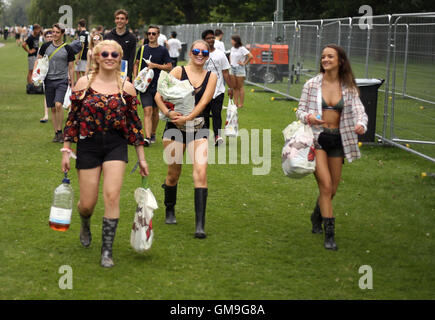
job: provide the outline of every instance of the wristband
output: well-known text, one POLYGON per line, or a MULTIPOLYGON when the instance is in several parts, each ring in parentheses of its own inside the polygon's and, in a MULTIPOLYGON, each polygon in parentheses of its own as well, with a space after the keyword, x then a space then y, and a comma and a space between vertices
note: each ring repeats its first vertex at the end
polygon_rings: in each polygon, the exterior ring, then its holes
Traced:
POLYGON ((77 157, 74 153, 72 149, 67 148, 63 148, 59 150, 62 152, 63 154, 63 152, 67 152, 69 156, 70 159, 71 157, 75 159, 77 159, 77 157))

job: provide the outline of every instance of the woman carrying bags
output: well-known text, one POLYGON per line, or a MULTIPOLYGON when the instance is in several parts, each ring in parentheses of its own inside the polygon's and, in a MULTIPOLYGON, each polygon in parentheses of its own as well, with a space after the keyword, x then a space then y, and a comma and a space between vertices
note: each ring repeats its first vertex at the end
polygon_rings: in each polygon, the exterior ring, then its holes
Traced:
POLYGON ((367 129, 368 118, 363 105, 359 97, 359 93, 350 64, 345 52, 341 47, 331 44, 323 48, 320 64, 320 73, 305 83, 296 114, 301 122, 311 125, 315 139, 316 170, 315 174, 320 194, 311 217, 313 233, 322 233, 322 221, 324 226, 325 236, 324 247, 333 251, 338 249, 334 239, 335 231, 335 219, 333 215, 332 200, 336 194, 341 177, 342 168, 345 157, 350 162, 361 157, 358 145, 358 135, 364 134, 367 129))
POLYGON ((217 75, 203 68, 209 56, 210 48, 206 41, 200 40, 196 40, 192 45, 189 53, 190 61, 186 67, 176 67, 169 73, 179 80, 189 80, 190 84, 195 88, 195 106, 192 112, 188 115, 183 115, 174 111, 169 110, 163 101, 162 96, 157 92, 155 100, 160 110, 166 117, 171 120, 167 122, 163 137, 163 142, 166 158, 173 158, 178 155, 177 161, 168 162, 168 170, 166 179, 163 185, 165 195, 166 219, 166 224, 176 224, 175 207, 177 196, 177 187, 179 178, 181 173, 183 156, 184 152, 187 146, 191 159, 193 159, 193 177, 194 183, 196 228, 195 235, 196 238, 205 238, 206 236, 204 229, 205 222, 206 204, 208 194, 207 175, 208 139, 209 129, 205 127, 196 132, 194 136, 179 129, 196 118, 204 116, 203 112, 205 108, 212 100, 217 81, 217 75))
POLYGON ((71 97, 71 107, 64 131, 65 136, 62 163, 63 172, 70 170, 71 142, 77 143, 77 155, 76 166, 78 173, 80 192, 80 199, 77 206, 81 219, 80 242, 85 247, 89 247, 91 243, 90 220, 97 202, 101 174, 104 174, 103 190, 105 210, 103 221, 102 234, 101 265, 106 268, 114 265, 112 258, 112 247, 120 214, 119 202, 124 173, 128 159, 127 144, 135 145, 141 176, 148 175, 148 167, 145 157, 143 146, 144 142, 142 126, 136 110, 138 102, 135 89, 131 83, 121 79, 121 59, 123 55, 122 48, 117 42, 109 40, 98 43, 93 50, 92 59, 92 67, 89 77, 85 76, 80 78, 73 90, 71 97))

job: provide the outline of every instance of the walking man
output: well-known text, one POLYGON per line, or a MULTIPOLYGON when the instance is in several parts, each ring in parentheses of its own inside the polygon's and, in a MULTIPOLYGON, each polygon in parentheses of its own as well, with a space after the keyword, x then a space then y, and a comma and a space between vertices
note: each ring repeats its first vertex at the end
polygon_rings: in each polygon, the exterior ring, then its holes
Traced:
POLYGON ((63 113, 63 104, 65 95, 69 84, 74 88, 74 62, 75 58, 73 50, 70 46, 63 42, 63 37, 65 33, 65 27, 57 23, 53 25, 52 34, 53 40, 44 44, 40 49, 38 56, 38 58, 42 58, 46 54, 49 58, 49 67, 47 75, 44 82, 45 86, 45 96, 47 107, 51 109, 52 113, 52 121, 55 135, 52 141, 63 143, 63 136, 62 132, 64 111, 63 113))
POLYGON ((177 67, 178 58, 179 58, 182 47, 180 40, 176 39, 177 38, 177 34, 174 30, 171 33, 171 39, 168 40, 168 45, 167 45, 170 57, 172 61, 173 68, 177 67))
POLYGON ((207 30, 202 33, 202 39, 208 43, 210 47, 210 55, 204 67, 209 71, 211 71, 217 74, 218 78, 213 98, 204 110, 205 118, 205 126, 210 127, 209 123, 210 121, 210 112, 211 112, 213 123, 213 128, 215 140, 215 146, 219 146, 223 141, 220 133, 222 126, 222 118, 221 114, 225 95, 225 81, 229 86, 228 94, 231 99, 233 94, 231 78, 229 74, 229 71, 231 67, 227 58, 224 52, 215 48, 215 35, 213 30, 207 30))
POLYGON ((82 45, 82 49, 76 58, 76 65, 75 69, 76 73, 76 77, 77 81, 80 77, 82 77, 86 71, 87 61, 87 55, 89 43, 89 33, 86 29, 86 20, 84 19, 80 19, 78 23, 78 38, 80 41, 82 45))
POLYGON ((134 60, 136 52, 136 37, 127 29, 128 19, 128 12, 123 9, 119 9, 114 13, 115 19, 115 23, 116 27, 112 31, 108 33, 104 36, 104 40, 114 40, 120 44, 123 50, 124 55, 122 59, 122 63, 124 66, 127 62, 127 80, 131 82, 132 78, 134 60))
POLYGON ((161 31, 158 26, 149 26, 147 34, 149 43, 140 48, 138 51, 134 67, 134 79, 140 71, 139 66, 141 61, 141 69, 147 67, 153 69, 154 73, 153 79, 146 91, 140 94, 141 102, 144 109, 144 114, 145 142, 145 146, 148 146, 156 141, 156 132, 159 120, 159 111, 156 103, 154 99, 157 92, 157 86, 158 80, 161 70, 169 72, 172 68, 172 61, 169 55, 167 48, 158 44, 157 40, 161 31), (152 60, 148 65, 145 60, 152 60))
POLYGON ((28 53, 28 67, 27 82, 28 84, 32 84, 32 75, 39 48, 39 36, 41 29, 41 27, 37 24, 36 23, 33 27, 33 33, 23 42, 22 46, 24 50, 28 53))

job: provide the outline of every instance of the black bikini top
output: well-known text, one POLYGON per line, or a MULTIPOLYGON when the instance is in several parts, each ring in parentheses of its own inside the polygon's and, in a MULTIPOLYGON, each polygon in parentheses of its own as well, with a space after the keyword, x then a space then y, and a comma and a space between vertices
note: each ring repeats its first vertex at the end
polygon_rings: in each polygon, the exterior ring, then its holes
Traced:
MULTIPOLYGON (((201 85, 197 88, 194 87, 195 91, 195 105, 197 105, 201 99, 206 89, 211 72, 209 71, 208 71, 201 85)), ((184 66, 182 66, 182 73, 181 80, 189 80, 190 83, 190 81, 186 72, 184 66)))
POLYGON ((322 109, 325 110, 334 110, 338 112, 341 112, 343 110, 344 106, 344 103, 343 96, 340 100, 335 106, 329 106, 322 97, 322 109))

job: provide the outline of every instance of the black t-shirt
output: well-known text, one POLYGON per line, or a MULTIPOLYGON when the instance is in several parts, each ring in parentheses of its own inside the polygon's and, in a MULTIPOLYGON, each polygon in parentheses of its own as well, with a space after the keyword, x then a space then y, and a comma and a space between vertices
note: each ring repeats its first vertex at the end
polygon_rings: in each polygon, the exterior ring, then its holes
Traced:
POLYGON ((34 53, 30 54, 29 52, 28 56, 30 57, 31 56, 37 56, 39 47, 39 37, 36 37, 36 38, 32 35, 30 35, 25 41, 28 46, 29 50, 36 49, 34 53))
MULTIPOLYGON (((173 62, 172 61, 169 55, 168 49, 162 46, 155 47, 151 47, 148 45, 144 45, 143 59, 148 60, 151 55, 151 62, 161 65, 173 62)), ((152 70, 154 70, 154 77, 151 83, 150 82, 150 87, 157 88, 157 84, 158 80, 161 70, 156 68, 152 70)), ((140 47, 137 53, 136 59, 140 65, 141 53, 142 47, 140 47)), ((147 67, 147 63, 143 60, 142 61, 141 68, 138 72, 147 67)))
POLYGON ((82 44, 82 51, 78 54, 82 56, 81 57, 79 56, 81 60, 87 60, 88 44, 89 44, 88 42, 89 32, 85 30, 79 31, 78 38, 82 44))

